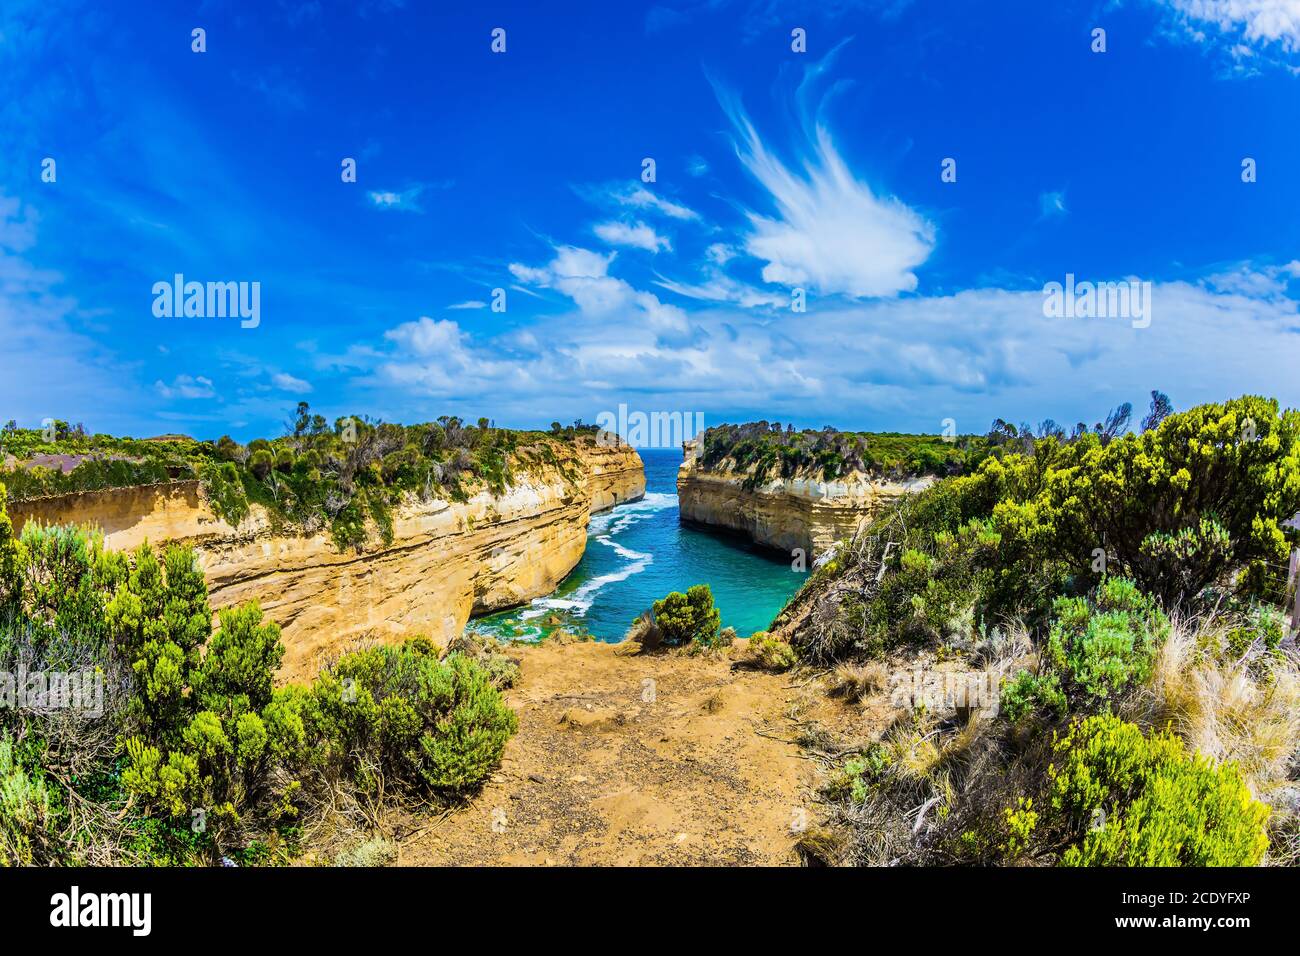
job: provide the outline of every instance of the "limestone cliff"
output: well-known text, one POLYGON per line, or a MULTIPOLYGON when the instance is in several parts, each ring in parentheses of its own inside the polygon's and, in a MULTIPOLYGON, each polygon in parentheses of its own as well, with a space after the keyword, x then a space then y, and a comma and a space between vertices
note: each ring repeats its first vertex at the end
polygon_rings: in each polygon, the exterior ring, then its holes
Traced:
POLYGON ((591 501, 591 512, 596 513, 624 503, 642 498, 645 492, 645 480, 644 465, 638 453, 624 445, 610 446, 585 438, 579 441, 578 452, 582 459, 588 478, 588 495, 591 501))
POLYGON ((863 524, 904 494, 927 487, 934 479, 925 477, 909 481, 891 481, 856 472, 833 481, 819 480, 815 475, 774 479, 746 488, 747 471, 734 470, 727 462, 707 471, 700 465, 697 441, 684 444, 684 459, 677 478, 680 517, 686 520, 745 533, 755 542, 788 552, 801 548, 810 560, 825 551, 837 540, 851 535, 863 524))
POLYGON ((276 526, 260 506, 236 529, 214 514, 196 481, 71 494, 11 504, 9 510, 16 527, 30 520, 100 526, 111 549, 132 549, 144 541, 192 544, 200 557, 214 610, 256 599, 269 617, 281 626, 286 650, 281 679, 309 678, 326 658, 362 636, 392 639, 421 632, 442 643, 460 631, 470 616, 520 604, 552 591, 583 557, 590 514, 644 495, 644 468, 637 452, 625 447, 606 448, 584 439, 575 446, 555 442, 556 463, 530 465, 503 495, 480 489, 465 502, 409 499, 395 511, 391 544, 376 541, 360 552, 340 552, 327 532, 306 535, 276 526))

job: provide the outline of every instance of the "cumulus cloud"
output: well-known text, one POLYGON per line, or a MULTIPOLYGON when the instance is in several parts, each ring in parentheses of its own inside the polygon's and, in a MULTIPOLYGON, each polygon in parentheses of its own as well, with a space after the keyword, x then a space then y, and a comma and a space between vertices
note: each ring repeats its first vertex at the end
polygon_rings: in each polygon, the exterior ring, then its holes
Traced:
MULTIPOLYGON (((894 197, 880 195, 855 176, 841 157, 822 119, 805 117, 805 140, 798 168, 789 168, 766 147, 736 96, 715 84, 716 93, 733 129, 735 150, 743 165, 766 192, 777 215, 749 212, 750 231, 743 245, 747 252, 765 262, 761 277, 769 282, 810 288, 824 294, 843 294, 857 298, 886 297, 917 289, 915 269, 926 261, 934 245, 934 227, 922 216, 894 197)), ((812 77, 824 70, 833 53, 810 71, 812 77)))
POLYGON ((403 323, 385 333, 387 348, 375 350, 370 357, 361 353, 353 356, 354 364, 369 365, 370 372, 362 381, 403 389, 411 395, 466 398, 486 397, 508 389, 536 395, 536 381, 526 363, 502 357, 494 348, 476 345, 455 321, 421 316, 415 321, 403 323))
POLYGON ((563 245, 555 248, 555 255, 551 262, 539 268, 516 263, 509 264, 510 272, 522 282, 544 288, 555 289, 571 299, 583 314, 600 318, 621 319, 626 323, 645 327, 668 340, 679 341, 690 332, 686 313, 678 307, 664 303, 654 294, 635 288, 625 280, 609 275, 609 267, 618 253, 604 254, 572 246, 563 245))
POLYGON ((671 251, 671 242, 665 237, 658 235, 654 229, 640 221, 632 223, 618 222, 606 222, 595 225, 593 230, 598 237, 612 245, 619 245, 642 249, 655 253, 662 249, 671 251))
MULTIPOLYGON (((415 408, 432 396, 448 401, 490 402, 495 415, 534 422, 543 406, 547 416, 591 417, 624 401, 635 409, 703 411, 709 419, 717 410, 846 427, 891 427, 935 431, 951 416, 962 430, 982 431, 994 417, 1018 416, 1092 421, 1121 400, 1141 404, 1152 387, 1166 390, 1180 408, 1249 391, 1284 396, 1295 394, 1291 359, 1300 343, 1300 312, 1295 298, 1277 293, 1289 266, 1266 267, 1257 280, 1247 265, 1213 280, 1157 283, 1152 292, 1152 323, 1145 329, 1119 319, 1053 319, 1044 316, 1042 290, 982 288, 946 295, 858 301, 834 300, 813 307, 796 322, 760 319, 722 303, 692 314, 689 342, 667 345, 652 327, 602 296, 596 311, 579 308, 542 319, 525 330, 478 337, 449 322, 423 318, 394 329, 373 364, 374 375, 407 390, 415 408), (1202 360, 1208 351, 1217 357, 1210 367, 1202 360)), ((554 285, 579 262, 609 280, 606 256, 556 255, 569 263, 541 268, 554 285)), ((623 295, 634 311, 636 290, 629 287, 623 295)))

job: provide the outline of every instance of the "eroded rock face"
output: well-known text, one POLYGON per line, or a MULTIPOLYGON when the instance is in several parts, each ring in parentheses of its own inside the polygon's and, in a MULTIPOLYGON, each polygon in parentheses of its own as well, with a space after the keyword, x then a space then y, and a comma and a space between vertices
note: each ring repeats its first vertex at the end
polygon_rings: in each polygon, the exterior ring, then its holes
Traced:
POLYGON ((309 679, 325 660, 361 638, 395 639, 422 633, 443 644, 462 629, 470 616, 515 606, 552 591, 582 558, 590 513, 644 496, 644 469, 638 454, 629 448, 602 448, 588 442, 563 447, 556 465, 535 466, 501 496, 482 489, 466 502, 411 500, 396 510, 392 544, 375 541, 361 552, 339 552, 327 530, 310 535, 275 530, 266 512, 257 506, 237 529, 213 514, 196 481, 58 496, 9 506, 16 528, 32 518, 48 523, 96 525, 103 530, 107 548, 133 549, 146 540, 156 544, 176 542, 194 546, 206 575, 212 608, 219 609, 254 599, 281 628, 286 651, 281 679, 309 679))
POLYGON ((747 472, 724 468, 706 471, 699 466, 696 443, 688 442, 684 447, 684 459, 677 478, 680 515, 683 519, 742 532, 758 543, 788 552, 801 549, 810 561, 829 549, 835 541, 849 536, 902 495, 928 487, 935 479, 926 477, 904 482, 889 481, 856 472, 835 481, 823 481, 810 477, 779 478, 746 489, 747 472))
POLYGON ((578 444, 578 451, 584 462, 588 478, 588 494, 591 500, 591 513, 597 513, 617 505, 641 499, 645 493, 645 480, 644 465, 638 453, 624 445, 610 447, 585 438, 578 444))

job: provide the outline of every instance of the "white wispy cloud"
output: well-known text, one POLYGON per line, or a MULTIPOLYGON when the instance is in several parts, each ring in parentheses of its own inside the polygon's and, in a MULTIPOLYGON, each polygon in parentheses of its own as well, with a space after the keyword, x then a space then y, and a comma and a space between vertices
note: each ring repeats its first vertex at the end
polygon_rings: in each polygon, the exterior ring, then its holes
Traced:
POLYGON ((672 247, 670 240, 660 235, 651 227, 640 221, 629 223, 613 221, 596 224, 593 228, 595 234, 609 244, 638 248, 657 253, 660 249, 671 251, 672 247))
POLYGON ((1039 198, 1040 218, 1044 219, 1068 215, 1064 191, 1047 191, 1040 194, 1039 198))
MULTIPOLYGON (((1197 39, 1207 39, 1208 35, 1201 28, 1208 26, 1230 37, 1239 37, 1250 43, 1279 43, 1285 50, 1293 52, 1300 48, 1300 0, 1154 0, 1174 11, 1197 39)), ((1250 50, 1242 45, 1235 48, 1237 55, 1250 55, 1250 50)))
POLYGON ((417 183, 400 190, 374 190, 367 193, 369 199, 374 208, 422 213, 424 210, 420 201, 421 197, 431 189, 442 189, 449 188, 451 182, 417 183))
POLYGON ((273 385, 280 390, 297 394, 303 394, 310 393, 313 389, 312 385, 307 381, 284 372, 272 373, 271 380, 273 385))
POLYGON ((446 309, 453 310, 475 310, 487 308, 487 302, 480 300, 468 300, 449 305, 446 309))
MULTIPOLYGON (((842 294, 859 298, 892 296, 917 289, 916 269, 928 259, 935 241, 932 223, 897 199, 879 194, 853 174, 836 149, 829 130, 819 117, 803 115, 805 136, 798 169, 790 169, 766 147, 736 96, 715 83, 716 94, 733 128, 735 150, 743 165, 765 191, 776 215, 749 211, 750 231, 744 242, 745 251, 765 262, 761 277, 768 282, 810 288, 824 294, 842 294)), ((812 78, 826 69, 834 52, 809 70, 812 78)))
POLYGON ((213 383, 209 378, 202 376, 193 376, 186 374, 177 374, 170 385, 158 379, 154 384, 155 390, 165 399, 179 398, 192 400, 213 398, 216 393, 213 383))
POLYGON ((699 220, 700 216, 697 212, 684 205, 654 191, 648 186, 637 184, 629 186, 614 186, 599 192, 599 197, 621 206, 658 213, 673 219, 684 221, 699 220))

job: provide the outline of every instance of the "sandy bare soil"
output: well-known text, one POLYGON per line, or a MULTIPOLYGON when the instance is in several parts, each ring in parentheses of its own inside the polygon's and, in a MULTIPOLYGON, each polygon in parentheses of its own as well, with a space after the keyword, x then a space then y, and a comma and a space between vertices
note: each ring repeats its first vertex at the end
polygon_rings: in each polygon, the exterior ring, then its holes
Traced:
POLYGON ((731 658, 705 659, 671 653, 625 656, 608 644, 579 643, 511 649, 522 660, 519 679, 506 698, 520 717, 520 730, 507 747, 501 769, 471 803, 439 820, 411 818, 395 828, 400 865, 798 865, 793 847, 799 828, 816 820, 816 768, 791 741, 801 692, 788 676, 735 667, 731 658))

